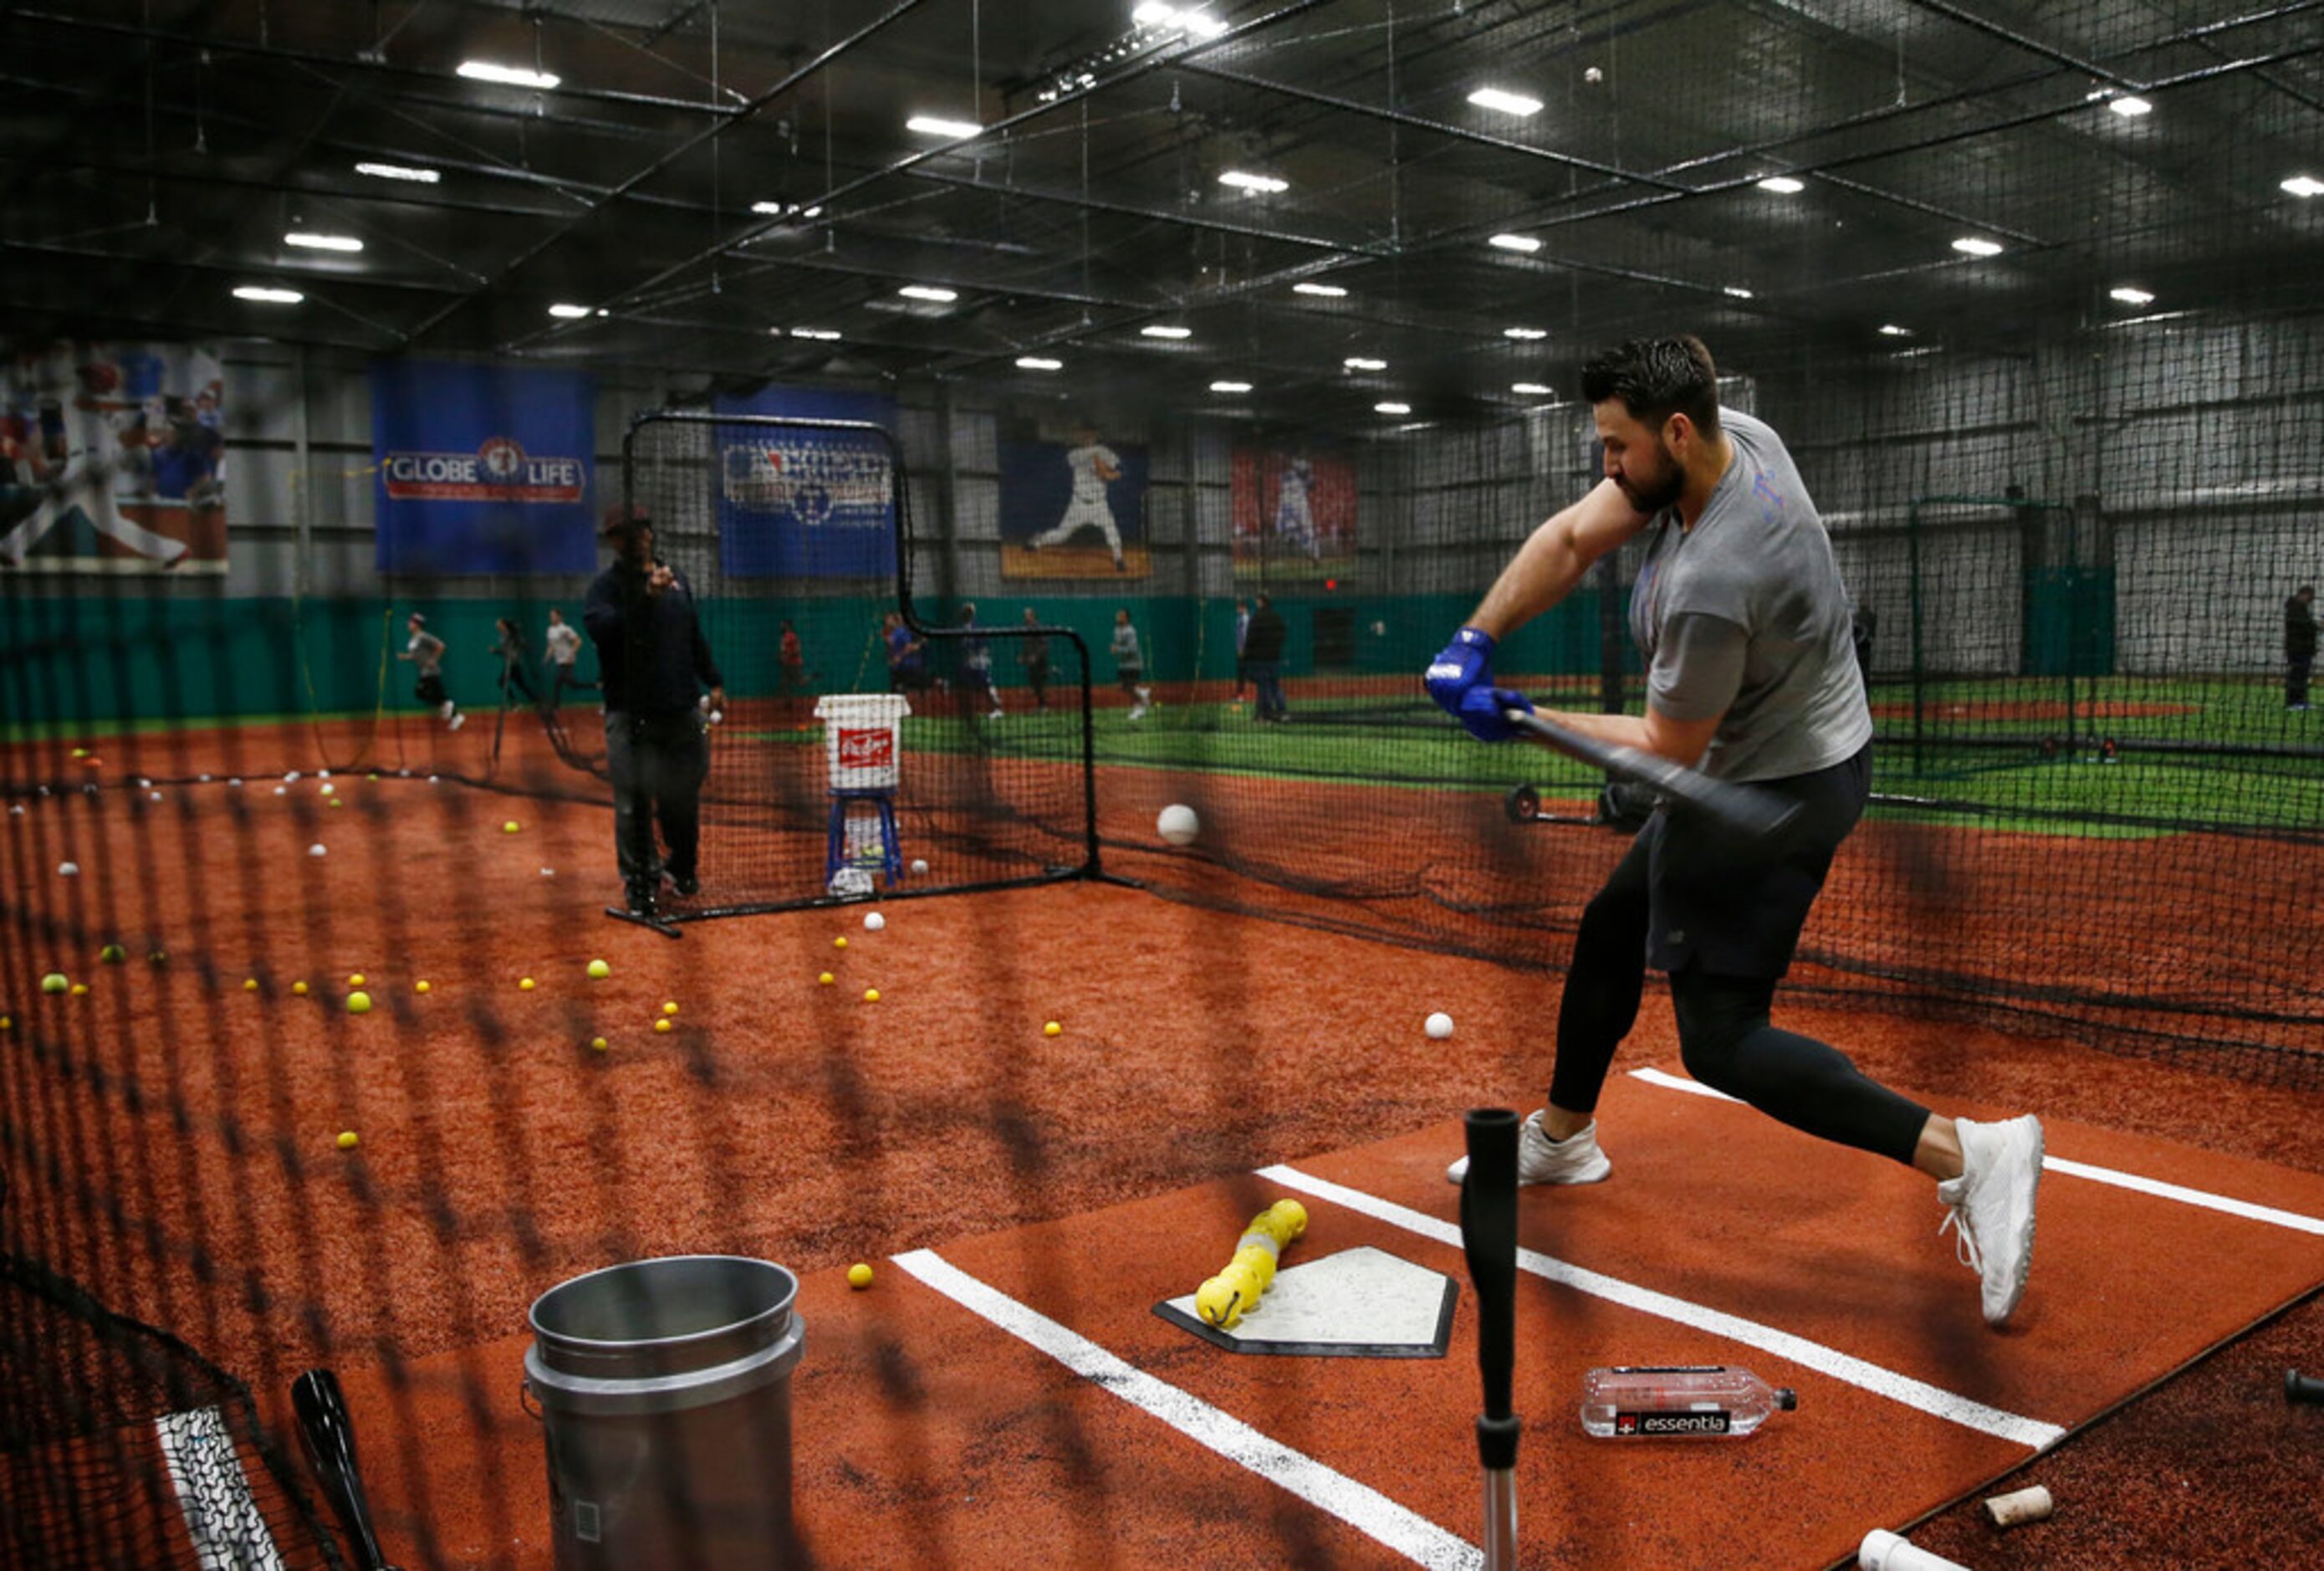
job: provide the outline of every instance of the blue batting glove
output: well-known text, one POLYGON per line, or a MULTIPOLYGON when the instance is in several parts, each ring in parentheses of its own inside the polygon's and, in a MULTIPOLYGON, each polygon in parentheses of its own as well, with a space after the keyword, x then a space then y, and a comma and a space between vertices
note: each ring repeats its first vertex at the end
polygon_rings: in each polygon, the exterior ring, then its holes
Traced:
POLYGON ((1432 698, 1480 740, 1494 741, 1508 738, 1512 730, 1501 715, 1504 707, 1520 707, 1530 712, 1534 707, 1518 693, 1494 686, 1490 661, 1496 642, 1488 634, 1474 627, 1464 627, 1434 660, 1425 675, 1425 684, 1432 698))

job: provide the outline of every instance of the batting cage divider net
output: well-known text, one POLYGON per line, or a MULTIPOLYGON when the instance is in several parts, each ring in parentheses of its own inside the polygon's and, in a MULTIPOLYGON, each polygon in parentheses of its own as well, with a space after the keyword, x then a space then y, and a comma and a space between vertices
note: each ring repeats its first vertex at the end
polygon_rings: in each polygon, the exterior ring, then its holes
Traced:
POLYGON ((872 421, 657 409, 634 417, 622 445, 622 503, 652 522, 656 556, 675 568, 695 598, 708 653, 724 682, 724 708, 705 711, 711 763, 702 796, 701 897, 664 910, 674 922, 867 899, 958 892, 1100 875, 1089 652, 1078 632, 1032 619, 987 626, 966 601, 946 606, 941 624, 914 604, 915 537, 906 455, 891 431, 872 421))

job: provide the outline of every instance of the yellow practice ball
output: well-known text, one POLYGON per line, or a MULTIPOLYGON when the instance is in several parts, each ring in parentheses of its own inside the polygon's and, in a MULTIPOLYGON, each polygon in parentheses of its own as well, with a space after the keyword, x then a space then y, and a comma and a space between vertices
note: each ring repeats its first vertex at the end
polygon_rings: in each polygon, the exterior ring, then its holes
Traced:
POLYGON ((346 1007, 348 1012, 355 1014, 362 1014, 369 1012, 372 1007, 372 1001, 366 992, 357 991, 349 993, 346 1001, 346 1007))
POLYGON ((521 991, 533 991, 537 985, 533 978, 527 976, 521 979, 518 985, 521 991))
POLYGON ((110 964, 119 963, 126 959, 126 949, 119 943, 106 944, 101 948, 98 957, 100 961, 110 964))
POLYGON ((356 973, 349 975, 347 984, 351 986, 360 987, 365 984, 365 977, 364 974, 356 973))
POLYGON ((164 951, 156 950, 149 954, 149 963, 155 966, 160 966, 165 964, 168 956, 164 951))
POLYGON ((593 1050, 603 1052, 607 1050, 609 1045, 606 1038, 598 1037, 592 1040, 590 1045, 593 1050))
POLYGON ((260 983, 254 978, 246 978, 243 985, 245 992, 255 992, 259 990, 260 983))
POLYGON ((332 808, 340 808, 344 806, 344 799, 334 796, 328 799, 328 805, 332 808))
POLYGON ((586 974, 590 979, 600 980, 610 977, 611 968, 607 962, 600 957, 587 962, 586 974))
POLYGON ((352 1131, 345 1131, 337 1135, 337 1146, 343 1151, 355 1150, 359 1143, 359 1138, 356 1132, 352 1131))
POLYGON ((69 979, 62 973, 49 973, 42 977, 41 985, 43 993, 65 993, 69 988, 69 979))
POLYGON ((832 985, 835 980, 834 974, 826 971, 820 974, 818 977, 818 984, 824 985, 832 985))
POLYGON ((417 981, 414 985, 414 992, 424 995, 431 991, 431 985, 429 981, 422 979, 417 981))
POLYGON ((834 938, 834 947, 840 949, 845 949, 848 946, 848 940, 844 935, 834 938))
POLYGON ((673 1022, 670 1019, 664 1017, 655 1021, 653 1029, 659 1033, 667 1033, 673 1030, 673 1022))
POLYGON ((872 1266, 863 1262, 857 1262, 850 1266, 846 1274, 850 1287, 858 1289, 866 1289, 872 1284, 874 1275, 872 1266))
POLYGON ((10 1016, 0 1015, 0 1033, 13 1030, 13 1020, 10 1016))
POLYGON ((662 1013, 667 1016, 674 1016, 679 1012, 679 1005, 674 1001, 666 1001, 662 1007, 662 1013))
POLYGON ((1046 1037, 1056 1038, 1062 1034, 1062 1024, 1056 1021, 1050 1021, 1044 1025, 1044 1033, 1046 1037))
POLYGON ((867 1003, 876 1003, 880 1001, 881 995, 879 990, 874 988, 866 990, 863 995, 863 1001, 867 1003))
POLYGON ((294 995, 304 996, 308 994, 309 988, 307 984, 302 980, 294 982, 291 990, 294 995))
POLYGON ((520 824, 514 819, 504 821, 503 827, 504 834, 514 834, 520 832, 520 824))
POLYGON ((86 996, 89 991, 88 985, 81 983, 76 983, 71 985, 70 992, 71 995, 77 997, 86 996))

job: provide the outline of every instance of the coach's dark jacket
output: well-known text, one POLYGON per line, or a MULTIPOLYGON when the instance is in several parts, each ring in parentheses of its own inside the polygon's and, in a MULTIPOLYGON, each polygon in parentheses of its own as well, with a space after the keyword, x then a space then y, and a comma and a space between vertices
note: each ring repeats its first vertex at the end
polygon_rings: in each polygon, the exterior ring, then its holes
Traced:
POLYGON ((676 583, 658 596, 647 594, 646 573, 618 559, 595 579, 586 596, 583 622, 599 656, 606 710, 644 716, 665 716, 696 709, 703 688, 724 685, 701 628, 692 589, 683 573, 674 569, 676 583))
POLYGON ((2292 660, 2314 659, 2318 649, 2318 625, 2311 607, 2295 596, 2288 598, 2285 606, 2285 625, 2284 642, 2286 658, 2292 660))
POLYGON ((1286 637, 1286 625, 1282 616, 1270 605, 1255 609, 1246 632, 1241 657, 1247 662, 1256 664, 1279 661, 1282 658, 1286 637))

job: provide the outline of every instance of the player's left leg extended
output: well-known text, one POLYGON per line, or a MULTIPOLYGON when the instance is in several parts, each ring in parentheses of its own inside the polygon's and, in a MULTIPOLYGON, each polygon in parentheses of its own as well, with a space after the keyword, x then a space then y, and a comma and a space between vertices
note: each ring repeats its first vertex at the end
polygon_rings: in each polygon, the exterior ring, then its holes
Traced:
POLYGON ((700 829, 699 796, 708 772, 708 744, 700 724, 687 716, 658 748, 658 763, 664 777, 657 797, 657 809, 664 843, 668 850, 667 870, 677 892, 685 897, 699 892, 698 854, 700 829))

